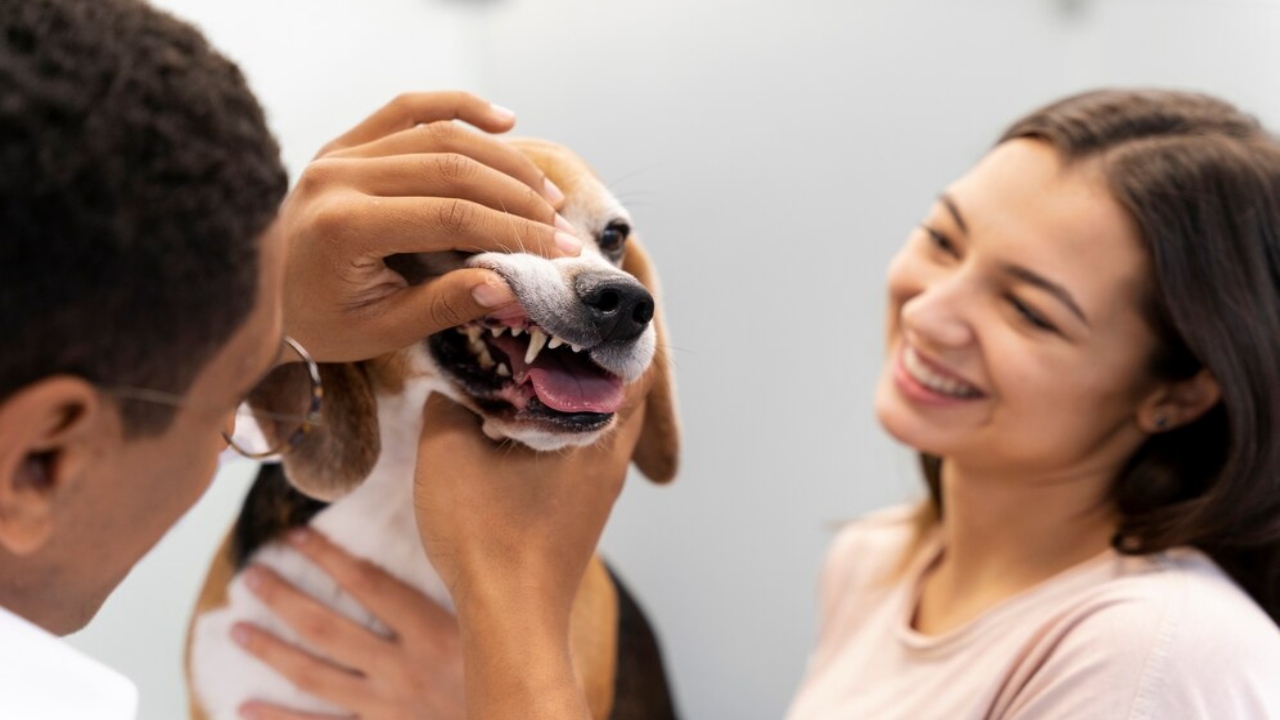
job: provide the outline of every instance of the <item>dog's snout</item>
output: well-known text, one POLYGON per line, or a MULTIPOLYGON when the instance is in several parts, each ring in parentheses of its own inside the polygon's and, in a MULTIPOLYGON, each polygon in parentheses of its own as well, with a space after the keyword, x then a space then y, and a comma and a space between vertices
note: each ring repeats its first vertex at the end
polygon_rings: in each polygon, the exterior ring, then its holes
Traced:
POLYGON ((631 279, 614 276, 580 275, 575 284, 578 295, 603 341, 627 341, 636 338, 646 329, 653 317, 655 309, 653 297, 644 286, 631 279))

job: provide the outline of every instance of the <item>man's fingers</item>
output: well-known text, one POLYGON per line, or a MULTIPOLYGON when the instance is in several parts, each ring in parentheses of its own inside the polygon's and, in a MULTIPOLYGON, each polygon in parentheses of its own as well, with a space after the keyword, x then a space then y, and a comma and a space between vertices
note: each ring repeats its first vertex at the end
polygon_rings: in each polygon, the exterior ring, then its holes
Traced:
MULTIPOLYGON (((331 542, 320 533, 307 529, 301 529, 289 535, 289 543, 328 574, 348 593, 388 626, 404 631, 408 625, 426 624, 456 626, 456 622, 448 612, 413 588, 369 562, 352 556, 331 542)), ((431 631, 432 637, 440 635, 437 627, 431 631)))
POLYGON ((539 193, 555 205, 564 199, 559 189, 548 186, 544 172, 527 156, 511 145, 498 139, 471 131, 455 123, 442 122, 425 125, 418 125, 365 144, 330 152, 324 159, 363 159, 433 153, 454 153, 466 156, 480 163, 512 177, 539 193))
POLYGON ((282 640, 270 633, 246 623, 240 623, 233 628, 233 636, 238 644, 251 654, 278 672, 301 690, 321 698, 342 704, 344 698, 360 697, 363 677, 282 640))
POLYGON ((337 236, 339 231, 354 244, 362 243, 361 251, 370 257, 382 258, 399 253, 417 253, 456 250, 464 252, 527 252, 553 258, 580 254, 582 242, 566 230, 493 209, 472 201, 454 198, 371 197, 353 193, 338 201, 330 201, 316 220, 318 233, 337 236))
POLYGON ((260 701, 250 701, 241 705, 239 709, 239 716, 245 720, 355 720, 358 716, 348 714, 344 715, 332 715, 297 711, 260 701))
POLYGON ((383 346, 381 353, 406 347, 434 334, 483 317, 515 301, 514 295, 502 279, 491 271, 475 268, 465 268, 452 271, 422 284, 406 288, 384 298, 366 309, 361 320, 372 337, 377 337, 383 346))
POLYGON ((310 186, 326 186, 338 179, 347 186, 366 195, 386 197, 457 198, 480 204, 493 210, 511 214, 549 225, 556 223, 556 210, 545 197, 511 176, 463 154, 448 152, 401 155, 366 159, 326 158, 310 163, 299 182, 300 192, 312 192, 310 186))
POLYGON ((251 591, 260 599, 307 644, 344 665, 360 671, 368 671, 385 650, 385 640, 294 587, 272 571, 262 566, 253 566, 246 570, 244 578, 251 591))
POLYGON ((391 134, 422 124, 452 120, 461 120, 488 132, 504 132, 514 125, 514 114, 470 93, 458 91, 424 93, 406 93, 398 96, 359 124, 321 149, 320 156, 330 152, 374 141, 391 134))

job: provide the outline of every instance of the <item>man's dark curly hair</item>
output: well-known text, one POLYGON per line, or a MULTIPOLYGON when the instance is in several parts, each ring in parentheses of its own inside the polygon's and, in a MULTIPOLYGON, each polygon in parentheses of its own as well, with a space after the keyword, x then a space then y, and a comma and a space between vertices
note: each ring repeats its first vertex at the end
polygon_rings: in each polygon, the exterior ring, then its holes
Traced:
MULTIPOLYGON (((259 237, 274 219, 288 181, 262 111, 237 67, 212 49, 196 29, 137 0, 0 0, 0 339, 0 399, 45 376, 69 373, 100 385, 127 385, 185 395, 196 375, 245 320, 256 300, 259 237)), ((173 408, 151 403, 123 402, 125 429, 132 436, 162 433, 173 417, 173 408)))

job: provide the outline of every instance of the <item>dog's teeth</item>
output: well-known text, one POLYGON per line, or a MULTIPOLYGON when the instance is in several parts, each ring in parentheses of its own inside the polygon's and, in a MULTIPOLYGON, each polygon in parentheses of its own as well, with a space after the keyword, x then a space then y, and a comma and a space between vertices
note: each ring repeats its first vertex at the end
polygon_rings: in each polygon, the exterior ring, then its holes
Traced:
POLYGON ((500 337, 504 334, 507 329, 505 325, 500 325, 489 329, 493 337, 500 337))
POLYGON ((557 337, 552 336, 547 344, 547 349, 555 349, 566 343, 564 341, 557 337))
POLYGON ((511 373, 508 367, 505 363, 498 363, 496 370, 496 375, 503 377, 510 377, 511 373))
POLYGON ((478 355, 478 360, 479 364, 482 369, 490 369, 495 366, 495 362, 488 350, 484 347, 478 355))
POLYGON ((583 347, 570 343, 569 346, 574 353, 579 353, 583 351, 583 347))
POLYGON ((547 336, 537 327, 530 328, 530 339, 525 358, 525 364, 531 364, 535 360, 547 342, 547 336))
POLYGON ((483 332, 482 327, 472 325, 464 328, 463 331, 466 334, 473 344, 479 341, 479 339, 483 332))
POLYGON ((513 337, 518 337, 524 333, 524 328, 520 326, 515 326, 511 328, 511 333, 513 337))
POLYGON ((487 353, 487 349, 483 341, 482 341, 477 338, 469 341, 468 346, 472 354, 478 356, 482 353, 487 353))

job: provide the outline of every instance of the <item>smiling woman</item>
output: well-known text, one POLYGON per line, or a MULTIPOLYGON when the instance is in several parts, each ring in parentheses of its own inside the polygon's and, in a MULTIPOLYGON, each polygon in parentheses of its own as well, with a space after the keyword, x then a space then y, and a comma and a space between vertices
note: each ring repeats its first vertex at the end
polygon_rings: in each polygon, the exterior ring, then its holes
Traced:
POLYGON ((947 189, 889 266, 888 356, 876 393, 876 415, 888 433, 921 453, 930 495, 924 506, 887 511, 849 526, 835 543, 824 571, 822 636, 790 717, 995 717, 1252 718, 1280 716, 1280 694, 1272 680, 1280 670, 1280 417, 1280 146, 1251 118, 1213 98, 1188 93, 1102 91, 1067 98, 1016 123, 981 162, 947 189))

